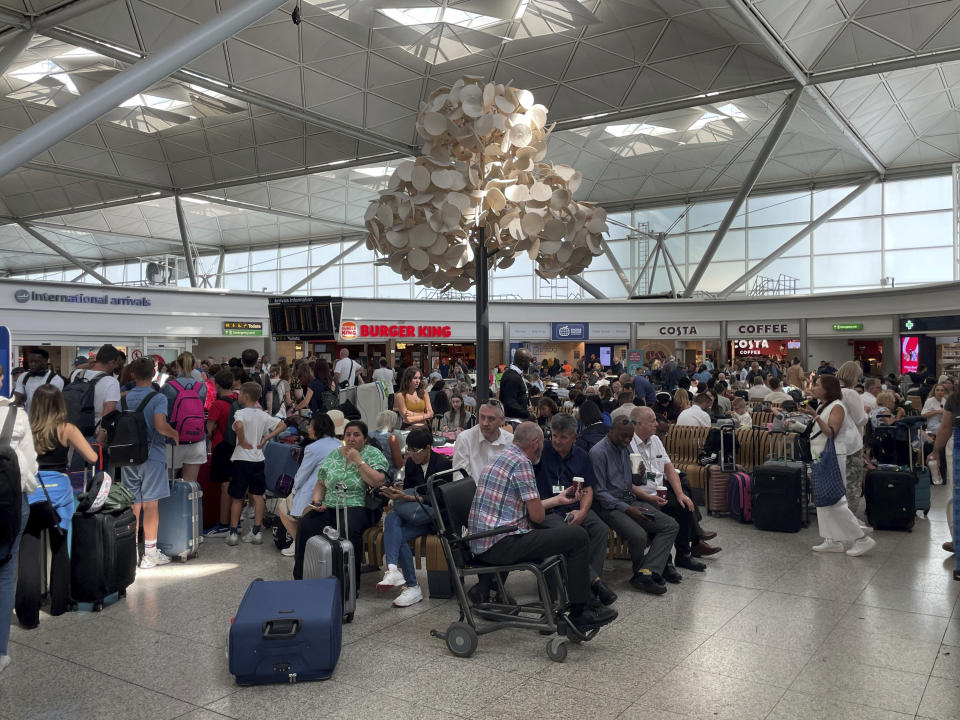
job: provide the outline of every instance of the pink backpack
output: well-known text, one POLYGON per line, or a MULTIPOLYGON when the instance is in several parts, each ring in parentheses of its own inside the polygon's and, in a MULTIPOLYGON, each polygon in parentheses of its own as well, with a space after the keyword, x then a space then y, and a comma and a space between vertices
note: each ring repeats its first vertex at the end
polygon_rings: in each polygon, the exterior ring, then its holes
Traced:
POLYGON ((193 381, 188 388, 173 380, 168 380, 167 384, 177 389, 177 395, 174 401, 169 422, 178 432, 180 444, 196 443, 205 440, 205 424, 204 405, 199 394, 199 383, 193 381))

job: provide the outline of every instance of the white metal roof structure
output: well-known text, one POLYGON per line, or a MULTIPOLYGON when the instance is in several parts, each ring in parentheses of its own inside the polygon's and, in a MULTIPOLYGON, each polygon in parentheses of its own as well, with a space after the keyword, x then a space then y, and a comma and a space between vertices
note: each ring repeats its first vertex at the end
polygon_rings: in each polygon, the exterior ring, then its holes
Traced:
MULTIPOLYGON (((351 235, 362 231, 362 212, 400 158, 417 153, 415 119, 420 100, 466 73, 530 89, 558 124, 550 140, 549 159, 574 165, 585 177, 577 198, 621 210, 735 197, 732 208, 753 192, 871 183, 878 180, 948 173, 960 155, 960 0, 286 0, 0 0, 0 218, 0 270, 9 274, 58 264, 86 266, 132 257, 203 252, 351 235), (160 59, 167 51, 178 67, 109 104, 100 103, 93 121, 62 135, 40 131, 110 85, 160 59), (221 38, 230 17, 252 7, 257 19, 221 38), (185 47, 187 37, 210 28, 205 46, 185 47), (19 145, 40 150, 22 161, 9 155, 19 145)), ((727 230, 722 224, 704 256, 707 263, 727 230)))

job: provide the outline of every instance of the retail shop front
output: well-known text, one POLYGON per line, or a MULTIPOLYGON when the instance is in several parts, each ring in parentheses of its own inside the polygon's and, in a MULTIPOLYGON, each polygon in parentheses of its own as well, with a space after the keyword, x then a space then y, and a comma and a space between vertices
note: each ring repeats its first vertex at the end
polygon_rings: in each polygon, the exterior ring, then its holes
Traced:
POLYGON ((664 323, 644 322, 636 324, 637 351, 642 354, 642 362, 651 365, 657 360, 664 364, 671 355, 684 364, 699 366, 706 358, 717 364, 721 345, 721 322, 696 322, 664 323))
POLYGON ((895 352, 896 344, 893 318, 889 317, 845 318, 809 320, 807 326, 806 370, 815 370, 822 361, 832 361, 836 367, 849 360, 855 360, 860 363, 865 374, 882 375, 891 372, 898 372, 895 352))
POLYGON ((777 359, 781 362, 792 361, 794 356, 802 357, 800 322, 796 320, 751 320, 747 321, 727 321, 727 336, 729 340, 729 356, 732 361, 745 360, 777 359))
POLYGON ((141 288, 0 280, 0 324, 9 328, 12 340, 12 364, 22 364, 25 352, 33 347, 43 347, 50 355, 51 367, 64 375, 69 374, 76 357, 90 357, 103 343, 111 343, 127 353, 128 360, 144 355, 159 355, 169 361, 185 350, 191 351, 200 359, 210 356, 217 358, 238 356, 244 349, 252 348, 263 354, 271 349, 265 344, 270 335, 266 302, 262 295, 240 294, 222 290, 199 290, 141 288))
POLYGON ((568 363, 575 368, 581 359, 597 358, 606 368, 619 362, 626 366, 630 337, 630 324, 607 322, 556 322, 518 323, 510 322, 509 327, 510 349, 509 360, 518 347, 525 347, 531 351, 539 364, 546 359, 550 364, 557 360, 559 364, 568 363))
POLYGON ((381 321, 344 319, 340 323, 337 341, 332 347, 334 359, 342 346, 348 348, 350 355, 364 365, 372 363, 378 366, 380 357, 386 357, 392 367, 407 367, 415 364, 424 371, 459 361, 469 369, 475 368, 476 358, 475 329, 473 323, 455 322, 426 323, 421 320, 389 319, 381 321))
POLYGON ((900 361, 900 373, 916 373, 921 366, 925 366, 930 374, 942 375, 946 374, 960 380, 960 315, 945 315, 926 317, 901 317, 899 327, 900 361))

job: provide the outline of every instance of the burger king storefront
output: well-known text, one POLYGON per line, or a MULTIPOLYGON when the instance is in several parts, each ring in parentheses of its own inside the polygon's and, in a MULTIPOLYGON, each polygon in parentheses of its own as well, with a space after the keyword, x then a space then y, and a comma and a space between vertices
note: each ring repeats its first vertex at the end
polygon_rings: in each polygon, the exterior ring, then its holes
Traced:
POLYGON ((338 342, 335 347, 335 358, 341 346, 348 348, 350 355, 362 363, 371 362, 378 363, 380 357, 386 357, 391 367, 396 367, 416 365, 422 369, 430 369, 442 363, 448 364, 459 362, 470 368, 474 368, 476 360, 475 328, 473 323, 448 322, 440 323, 425 323, 420 321, 400 320, 373 321, 349 319, 345 314, 340 324, 338 342))

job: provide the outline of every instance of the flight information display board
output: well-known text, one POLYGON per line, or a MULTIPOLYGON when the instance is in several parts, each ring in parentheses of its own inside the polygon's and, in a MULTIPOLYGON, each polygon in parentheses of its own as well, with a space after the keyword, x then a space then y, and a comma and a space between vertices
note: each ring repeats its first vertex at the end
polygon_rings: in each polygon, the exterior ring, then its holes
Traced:
POLYGON ((342 298, 331 296, 305 297, 287 296, 276 296, 268 299, 272 339, 276 341, 335 341, 342 311, 342 298))

